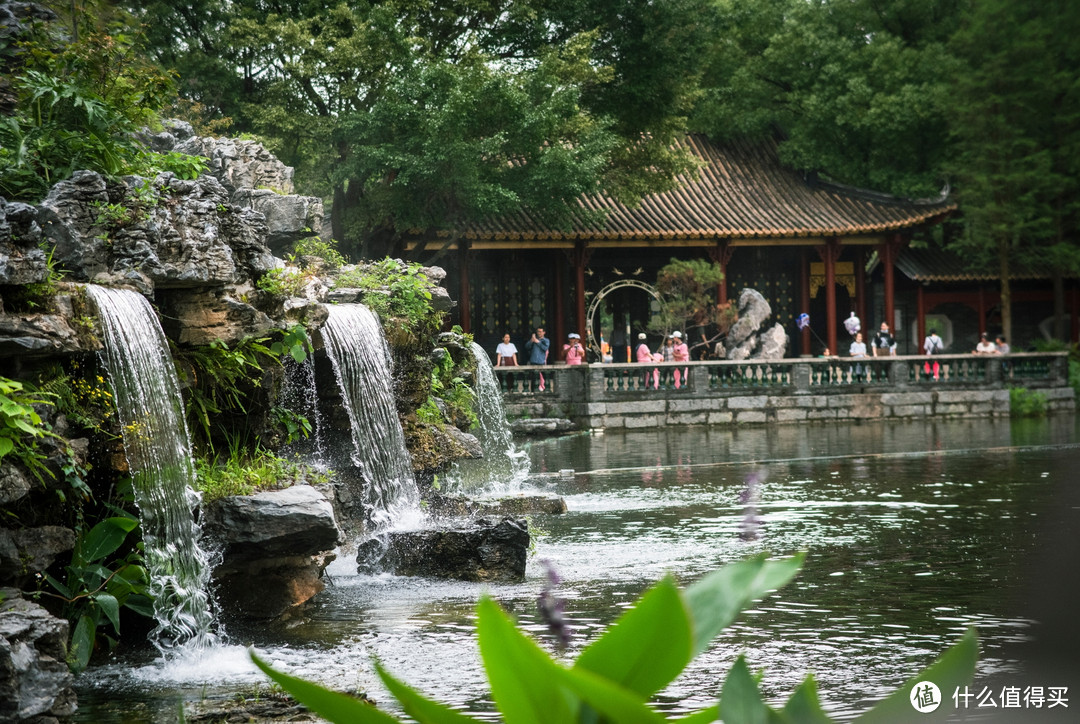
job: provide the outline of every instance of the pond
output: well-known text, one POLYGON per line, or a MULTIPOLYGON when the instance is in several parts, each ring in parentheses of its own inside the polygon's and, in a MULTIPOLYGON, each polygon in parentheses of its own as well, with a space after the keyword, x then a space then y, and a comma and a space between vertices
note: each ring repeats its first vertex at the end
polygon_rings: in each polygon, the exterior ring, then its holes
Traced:
POLYGON ((334 584, 316 598, 304 623, 285 629, 228 629, 230 642, 196 661, 150 662, 134 656, 96 667, 79 678, 80 721, 175 721, 179 701, 224 699, 263 680, 248 663, 244 646, 251 643, 279 668, 343 689, 367 691, 380 704, 391 701, 371 670, 374 655, 393 673, 437 699, 494 719, 473 632, 475 601, 487 590, 537 636, 547 641, 535 607, 548 562, 558 571, 574 638, 567 655, 572 656, 666 571, 685 584, 724 564, 763 550, 780 556, 806 549, 808 560, 799 577, 746 612, 659 697, 660 706, 672 714, 713 704, 724 675, 741 652, 753 670, 764 669, 762 691, 773 701, 783 700, 808 672, 814 672, 825 709, 838 718, 852 717, 928 664, 972 625, 978 629, 982 650, 973 690, 1032 685, 1077 687, 1076 621, 1077 524, 1080 520, 1080 438, 1074 416, 1031 421, 980 420, 767 427, 741 429, 687 428, 583 434, 531 443, 532 487, 564 496, 570 512, 561 516, 534 516, 532 523, 541 533, 522 585, 485 585, 357 574, 347 555, 330 566, 334 584), (756 515, 748 522, 744 492, 750 475, 758 475, 756 515))

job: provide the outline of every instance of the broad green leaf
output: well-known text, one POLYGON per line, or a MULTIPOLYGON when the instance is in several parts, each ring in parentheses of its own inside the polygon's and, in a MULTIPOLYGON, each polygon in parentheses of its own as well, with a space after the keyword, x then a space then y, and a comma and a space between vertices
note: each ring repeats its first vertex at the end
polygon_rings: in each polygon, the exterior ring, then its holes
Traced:
POLYGON ((828 724, 832 721, 821 708, 817 692, 816 682, 812 674, 808 674, 806 678, 787 701, 781 712, 794 724, 828 724))
POLYGON ((400 724, 400 720, 396 719, 365 702, 307 681, 276 671, 260 659, 254 652, 250 650, 249 654, 257 667, 306 707, 320 716, 335 724, 400 724))
POLYGON ((720 720, 719 711, 719 706, 717 705, 693 713, 675 720, 679 724, 711 724, 720 720))
POLYGON ((376 670, 384 684, 390 692, 401 704, 406 714, 414 719, 420 724, 464 724, 479 721, 450 708, 443 704, 429 699, 390 675, 379 663, 375 663, 376 670))
POLYGON ((123 543, 128 533, 138 525, 137 521, 121 517, 112 517, 104 520, 95 525, 83 538, 80 549, 81 559, 88 563, 102 559, 116 551, 123 543))
POLYGON ((719 710, 724 721, 733 724, 768 724, 770 717, 769 709, 762 699, 756 683, 747 666, 744 657, 740 655, 730 670, 721 690, 719 710))
POLYGON ((45 578, 49 584, 53 586, 64 598, 70 599, 73 597, 70 589, 48 573, 45 573, 45 578))
MULTIPOLYGON (((666 721, 661 715, 647 706, 644 697, 609 680, 600 675, 584 669, 567 669, 552 662, 558 677, 606 721, 621 724, 661 724, 666 721)), ((564 720, 548 719, 549 722, 564 720)), ((576 717, 566 721, 577 721, 576 717)))
POLYGON ((136 594, 127 597, 124 602, 124 606, 129 609, 134 611, 139 614, 152 619, 155 615, 153 604, 153 600, 146 595, 136 594))
POLYGON ((82 615, 77 623, 71 639, 70 649, 68 653, 69 666, 77 673, 83 671, 88 664, 93 650, 96 632, 96 624, 90 616, 82 615))
POLYGON ((0 437, 0 458, 1 458, 11 452, 14 448, 14 444, 12 440, 8 437, 0 437))
POLYGON ((491 688, 492 695, 507 724, 543 724, 574 721, 579 703, 576 696, 566 688, 558 675, 559 666, 531 639, 517 629, 506 613, 490 598, 486 596, 479 601, 477 630, 480 650, 491 688))
POLYGON ((975 629, 969 629, 959 641, 928 667, 910 679, 901 687, 856 720, 858 722, 891 722, 910 719, 917 714, 919 721, 931 721, 945 718, 951 709, 941 705, 934 713, 920 714, 913 708, 910 697, 915 684, 925 681, 933 682, 940 690, 943 699, 948 700, 957 687, 967 685, 973 678, 978 655, 978 639, 975 629))
POLYGON ((119 625, 119 604, 116 597, 108 593, 99 592, 92 595, 92 599, 97 603, 112 625, 117 634, 120 634, 119 625))
POLYGON ((599 638, 588 646, 577 659, 574 668, 591 671, 645 697, 651 696, 676 678, 690 661, 692 656, 693 630, 682 596, 674 580, 669 575, 649 590, 599 638))
POLYGON ((744 608, 770 591, 782 586, 792 579, 801 567, 805 558, 805 552, 784 560, 766 560, 768 554, 763 553, 752 558, 727 565, 690 586, 684 591, 684 597, 694 628, 693 656, 701 653, 718 634, 733 621, 744 608))

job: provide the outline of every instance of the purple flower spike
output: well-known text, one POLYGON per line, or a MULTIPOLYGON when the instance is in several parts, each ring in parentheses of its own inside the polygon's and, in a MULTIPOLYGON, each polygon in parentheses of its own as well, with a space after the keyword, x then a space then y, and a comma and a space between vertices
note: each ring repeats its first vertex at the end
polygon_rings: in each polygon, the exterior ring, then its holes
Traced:
POLYGON ((537 600, 537 606, 540 617, 548 627, 550 633, 555 638, 560 651, 565 650, 570 641, 572 630, 566 622, 565 617, 565 600, 555 596, 554 589, 560 582, 560 578, 552 563, 546 559, 539 562, 544 566, 547 577, 547 581, 537 600))

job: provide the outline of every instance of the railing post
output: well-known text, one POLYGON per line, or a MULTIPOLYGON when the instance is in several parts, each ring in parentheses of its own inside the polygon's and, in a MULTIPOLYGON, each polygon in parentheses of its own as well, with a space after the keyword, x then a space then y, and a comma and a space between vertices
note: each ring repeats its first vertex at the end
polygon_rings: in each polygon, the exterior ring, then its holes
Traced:
POLYGON ((809 392, 811 385, 811 365, 803 363, 793 365, 792 380, 793 386, 796 392, 809 392))
POLYGON ((602 399, 606 390, 605 370, 602 364, 590 365, 588 372, 588 384, 585 391, 585 402, 602 399))
POLYGON ((989 385, 998 386, 1002 380, 1002 365, 1005 363, 999 358, 992 357, 987 359, 985 382, 989 385))

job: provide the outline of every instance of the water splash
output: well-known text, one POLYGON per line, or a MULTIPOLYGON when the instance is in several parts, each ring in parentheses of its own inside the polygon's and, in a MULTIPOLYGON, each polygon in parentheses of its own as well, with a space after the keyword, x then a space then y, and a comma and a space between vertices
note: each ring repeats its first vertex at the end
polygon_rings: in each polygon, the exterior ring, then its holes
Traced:
POLYGON ((196 476, 179 384, 166 339, 152 308, 144 297, 132 291, 87 286, 87 293, 97 309, 104 336, 104 358, 112 386, 143 532, 144 552, 157 625, 149 638, 163 652, 180 647, 199 650, 214 643, 208 586, 210 570, 207 557, 198 544, 199 529, 191 515, 199 500, 191 486, 196 476))
POLYGON ((366 484, 360 494, 375 531, 405 524, 420 519, 419 496, 403 431, 395 409, 390 351, 377 316, 363 304, 328 305, 329 316, 322 330, 324 345, 334 370, 350 422, 353 445, 352 461, 360 469, 366 484))
POLYGON ((286 447, 286 453, 302 455, 306 460, 307 464, 318 470, 325 470, 329 465, 323 430, 324 424, 317 393, 314 360, 309 354, 301 364, 287 356, 284 360, 284 377, 280 398, 280 405, 292 414, 304 417, 312 427, 310 433, 306 438, 301 436, 286 447))

